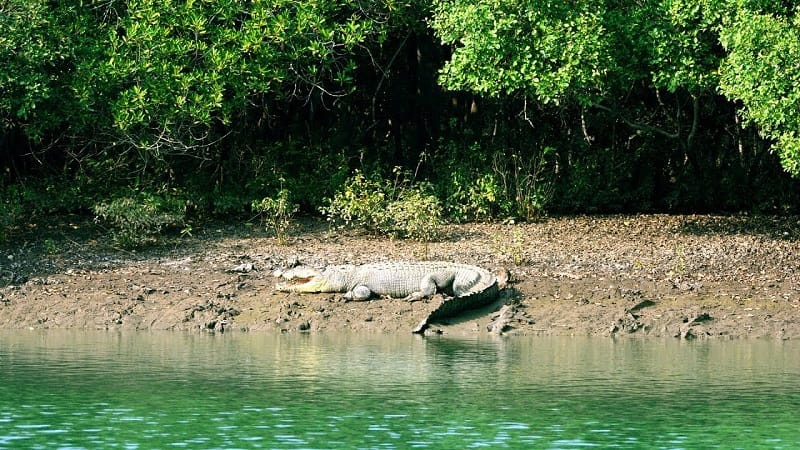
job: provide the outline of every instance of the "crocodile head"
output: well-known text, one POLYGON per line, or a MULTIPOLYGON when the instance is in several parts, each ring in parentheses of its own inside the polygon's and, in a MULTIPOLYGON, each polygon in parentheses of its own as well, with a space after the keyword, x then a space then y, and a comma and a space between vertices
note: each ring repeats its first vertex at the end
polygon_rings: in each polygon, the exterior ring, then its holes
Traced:
POLYGON ((276 290, 288 292, 306 292, 311 293, 330 292, 330 280, 326 275, 328 271, 322 272, 312 267, 306 266, 298 266, 275 274, 286 281, 276 284, 276 290))

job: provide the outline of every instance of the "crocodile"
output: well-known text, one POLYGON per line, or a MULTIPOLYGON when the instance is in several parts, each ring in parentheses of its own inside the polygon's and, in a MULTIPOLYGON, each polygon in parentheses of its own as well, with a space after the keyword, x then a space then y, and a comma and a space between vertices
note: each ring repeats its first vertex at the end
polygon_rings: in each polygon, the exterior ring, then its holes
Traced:
POLYGON ((426 261, 427 262, 384 262, 359 265, 347 265, 329 266, 322 272, 307 266, 299 266, 278 274, 288 281, 277 284, 276 289, 281 291, 306 293, 343 292, 346 299, 357 301, 363 301, 375 296, 386 296, 414 302, 441 292, 447 296, 436 309, 429 314, 414 330, 415 334, 424 332, 430 322, 454 316, 466 310, 484 306, 496 298, 499 290, 497 277, 489 271, 476 266, 458 263, 426 261))

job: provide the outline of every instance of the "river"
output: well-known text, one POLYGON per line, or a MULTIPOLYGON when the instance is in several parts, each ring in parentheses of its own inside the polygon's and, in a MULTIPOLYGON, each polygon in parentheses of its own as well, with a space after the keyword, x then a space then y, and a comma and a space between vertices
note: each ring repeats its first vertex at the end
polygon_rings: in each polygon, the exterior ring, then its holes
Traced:
POLYGON ((279 449, 378 448, 659 448, 800 448, 800 343, 793 341, 738 340, 684 341, 679 340, 543 337, 457 339, 438 337, 344 334, 203 334, 64 331, 0 331, 0 448, 125 448, 275 448, 279 449))

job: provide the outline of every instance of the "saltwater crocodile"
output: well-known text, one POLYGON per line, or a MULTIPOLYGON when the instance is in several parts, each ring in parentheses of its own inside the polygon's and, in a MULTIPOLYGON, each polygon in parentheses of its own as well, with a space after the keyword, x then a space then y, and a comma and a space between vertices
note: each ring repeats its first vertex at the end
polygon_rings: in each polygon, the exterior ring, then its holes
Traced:
POLYGON ((283 291, 312 293, 329 292, 344 292, 347 299, 362 301, 375 295, 392 297, 415 301, 440 293, 448 295, 442 302, 413 332, 423 332, 428 326, 429 322, 456 315, 466 310, 486 305, 496 298, 498 291, 497 277, 487 270, 471 265, 447 262, 383 262, 361 265, 328 266, 323 272, 305 266, 296 267, 278 274, 288 281, 277 285, 276 289, 283 291))

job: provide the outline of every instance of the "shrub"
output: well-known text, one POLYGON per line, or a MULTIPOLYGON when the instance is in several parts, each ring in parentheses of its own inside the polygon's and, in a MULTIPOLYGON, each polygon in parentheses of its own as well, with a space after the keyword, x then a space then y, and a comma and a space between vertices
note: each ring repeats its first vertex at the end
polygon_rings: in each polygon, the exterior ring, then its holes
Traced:
POLYGON ((368 177, 358 170, 351 178, 346 180, 342 189, 327 201, 328 205, 319 209, 336 226, 344 226, 360 228, 372 233, 388 235, 392 237, 408 238, 422 242, 428 242, 437 238, 442 220, 442 208, 436 196, 432 194, 432 186, 428 183, 412 183, 410 174, 396 168, 394 172, 395 176, 393 180, 387 180, 377 174, 368 177))
POLYGON ((494 174, 476 174, 472 176, 464 171, 454 170, 445 182, 444 190, 446 201, 446 211, 448 216, 457 222, 482 221, 489 220, 495 217, 502 192, 494 174))
POLYGON ((117 244, 124 248, 136 248, 155 241, 157 236, 166 228, 185 226, 186 201, 175 196, 149 193, 139 193, 134 195, 116 198, 108 202, 104 202, 94 205, 93 210, 98 219, 100 219, 112 226, 112 237, 117 244))
POLYGON ((438 199, 431 193, 432 187, 425 182, 405 188, 397 200, 390 202, 387 207, 386 215, 390 219, 385 231, 391 236, 408 238, 420 242, 430 242, 436 240, 439 236, 442 222, 441 213, 442 209, 438 199))
POLYGON ((497 215, 502 192, 496 176, 485 162, 491 159, 491 154, 486 147, 477 142, 467 143, 450 140, 440 140, 437 155, 433 157, 432 166, 437 168, 435 172, 441 176, 436 183, 437 192, 440 198, 444 199, 444 211, 447 217, 456 222, 484 221, 493 219, 497 215))
POLYGON ((235 191, 219 192, 216 191, 204 198, 204 202, 208 204, 209 211, 214 214, 221 217, 228 217, 243 214, 247 209, 248 205, 252 206, 253 201, 244 194, 235 191))
POLYGON ((98 197, 102 195, 87 179, 80 174, 66 176, 56 176, 27 180, 24 187, 20 192, 20 199, 28 210, 34 215, 48 214, 58 214, 78 212, 86 212, 92 205, 92 196, 98 197))
POLYGON ((548 157, 556 151, 551 147, 546 147, 539 151, 524 157, 519 152, 514 152, 510 156, 496 154, 494 158, 494 172, 502 187, 503 211, 506 215, 518 217, 525 220, 532 221, 540 219, 545 215, 547 207, 552 200, 554 189, 550 173, 551 168, 548 164, 548 157))
POLYGON ((439 191, 446 200, 446 211, 449 217, 458 222, 491 220, 497 218, 517 217, 529 221, 536 220, 543 216, 553 197, 553 166, 550 161, 555 153, 554 147, 545 147, 540 150, 535 148, 524 152, 515 150, 509 151, 494 147, 485 148, 476 142, 467 146, 454 142, 443 142, 442 147, 443 155, 437 163, 448 175, 439 186, 439 191), (492 164, 487 164, 477 159, 465 163, 463 158, 479 158, 492 164))
POLYGON ((367 177, 361 171, 356 171, 352 177, 346 180, 341 189, 331 198, 327 200, 328 205, 320 208, 321 212, 327 216, 328 221, 335 225, 360 228, 372 233, 379 233, 385 228, 387 220, 386 209, 393 194, 393 187, 379 176, 367 177))
POLYGON ((281 188, 276 197, 265 197, 260 200, 253 200, 251 206, 252 211, 260 214, 267 230, 273 230, 278 241, 282 245, 287 242, 288 232, 292 226, 293 222, 293 217, 298 209, 298 205, 290 202, 288 190, 281 188))

